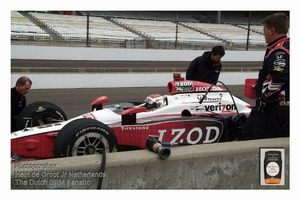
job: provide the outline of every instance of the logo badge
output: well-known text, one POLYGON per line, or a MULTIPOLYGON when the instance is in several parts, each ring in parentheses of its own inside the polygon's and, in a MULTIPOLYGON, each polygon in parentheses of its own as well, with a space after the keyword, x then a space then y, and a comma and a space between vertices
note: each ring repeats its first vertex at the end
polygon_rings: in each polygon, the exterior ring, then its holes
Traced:
POLYGON ((285 170, 285 149, 283 148, 260 148, 260 185, 284 185, 285 181, 284 178, 285 178, 284 174, 285 170))

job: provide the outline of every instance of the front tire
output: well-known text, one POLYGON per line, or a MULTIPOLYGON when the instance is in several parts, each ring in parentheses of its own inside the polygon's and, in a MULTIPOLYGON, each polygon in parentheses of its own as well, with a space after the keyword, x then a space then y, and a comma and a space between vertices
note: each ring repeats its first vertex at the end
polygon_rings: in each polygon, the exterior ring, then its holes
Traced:
POLYGON ((53 123, 59 121, 66 121, 67 117, 63 110, 57 106, 55 104, 43 101, 39 101, 28 105, 22 110, 17 119, 16 126, 17 130, 21 130, 25 128, 37 126, 41 126, 46 124, 53 123))
POLYGON ((54 155, 56 158, 63 157, 67 157, 87 155, 96 154, 101 153, 103 149, 107 152, 112 152, 116 151, 117 147, 117 139, 114 133, 109 127, 102 123, 96 120, 87 118, 81 118, 70 122, 63 127, 59 132, 55 140, 54 147, 54 155))

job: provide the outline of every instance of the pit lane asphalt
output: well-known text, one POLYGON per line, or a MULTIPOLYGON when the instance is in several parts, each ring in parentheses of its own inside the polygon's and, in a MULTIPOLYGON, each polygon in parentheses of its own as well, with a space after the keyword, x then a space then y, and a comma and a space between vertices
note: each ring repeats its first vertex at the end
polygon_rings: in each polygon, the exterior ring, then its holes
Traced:
MULTIPOLYGON (((111 104, 125 102, 142 102, 148 95, 153 94, 159 94, 163 95, 167 94, 167 87, 157 87, 137 88, 133 88, 96 88, 74 89, 34 89, 30 90, 30 92, 26 94, 27 101, 27 105, 34 102, 39 101, 47 101, 55 104, 61 108, 65 113, 69 119, 91 111, 91 102, 95 99, 100 96, 109 96, 109 101, 106 105, 111 104)), ((228 88, 232 94, 242 99, 252 105, 253 105, 253 101, 244 96, 244 86, 240 85, 227 85, 228 88)))
MULTIPOLYGON (((154 73, 167 72, 175 72, 173 71, 185 72, 190 62, 174 62, 144 61, 78 61, 44 60, 17 60, 11 59, 11 73, 72 73, 100 73, 98 72, 107 73, 118 73, 122 72, 127 73, 156 72, 154 73)), ((27 99, 27 105, 37 101, 47 101, 55 104, 63 109, 69 119, 88 112, 91 111, 91 102, 96 98, 100 96, 109 96, 109 104, 134 101, 140 102, 144 100, 148 95, 158 93, 162 95, 167 94, 167 87, 149 87, 145 88, 137 87, 133 88, 96 88, 74 89, 33 89, 26 95, 27 99)), ((258 71, 261 62, 223 62, 223 71, 234 72, 258 71)), ((244 86, 240 85, 227 85, 228 88, 232 94, 251 104, 255 103, 244 96, 244 86)))

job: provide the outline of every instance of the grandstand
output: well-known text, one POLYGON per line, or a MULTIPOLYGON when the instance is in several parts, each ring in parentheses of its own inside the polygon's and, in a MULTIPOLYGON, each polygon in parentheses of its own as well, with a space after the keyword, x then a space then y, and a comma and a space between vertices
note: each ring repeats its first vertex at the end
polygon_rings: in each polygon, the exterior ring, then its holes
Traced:
POLYGON ((200 49, 209 48, 218 44, 233 49, 245 49, 246 45, 253 49, 258 49, 265 46, 261 22, 263 18, 270 14, 275 12, 270 11, 266 12, 260 11, 252 12, 250 29, 248 32, 249 12, 243 11, 227 11, 223 12, 211 11, 81 11, 63 12, 53 11, 49 12, 25 11, 11 11, 11 44, 26 45, 78 46, 121 48, 124 48, 189 49, 200 49))
POLYGON ((51 39, 50 35, 30 21, 30 20, 22 15, 18 12, 16 11, 11 11, 11 40, 36 40, 37 38, 47 40, 51 39))

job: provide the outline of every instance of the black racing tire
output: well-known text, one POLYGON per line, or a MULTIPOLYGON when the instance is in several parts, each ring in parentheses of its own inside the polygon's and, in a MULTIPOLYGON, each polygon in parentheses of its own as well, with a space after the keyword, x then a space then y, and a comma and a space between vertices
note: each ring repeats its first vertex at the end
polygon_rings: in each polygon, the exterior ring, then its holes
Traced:
POLYGON ((116 137, 114 133, 108 126, 97 120, 86 118, 79 118, 81 119, 76 119, 65 125, 59 132, 55 140, 54 145, 54 155, 56 158, 63 157, 81 156, 85 155, 96 154, 101 153, 103 149, 107 152, 113 152, 117 151, 118 142, 116 137))
POLYGON ((39 102, 35 102, 28 105, 22 110, 17 119, 16 126, 17 130, 21 130, 25 128, 31 127, 31 124, 34 128, 36 126, 41 126, 46 124, 53 123, 59 121, 64 121, 68 120, 66 115, 62 109, 56 105, 52 103, 44 101, 37 101, 39 102))

